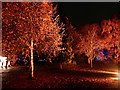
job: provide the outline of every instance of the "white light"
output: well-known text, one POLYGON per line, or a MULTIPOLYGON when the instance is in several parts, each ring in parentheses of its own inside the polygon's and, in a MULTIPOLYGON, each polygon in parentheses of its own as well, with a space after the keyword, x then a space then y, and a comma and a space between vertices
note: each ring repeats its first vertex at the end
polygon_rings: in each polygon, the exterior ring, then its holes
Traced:
POLYGON ((7 59, 7 57, 4 57, 0 56, 0 60, 2 61, 6 61, 7 59))
POLYGON ((118 76, 115 77, 110 79, 116 80, 120 80, 120 73, 118 72, 114 73, 118 76))
POLYGON ((7 57, 4 57, 0 56, 0 67, 3 66, 6 66, 7 57), (2 64, 3 62, 3 65, 2 64))
POLYGON ((118 80, 117 76, 116 78, 110 78, 113 80, 118 80))

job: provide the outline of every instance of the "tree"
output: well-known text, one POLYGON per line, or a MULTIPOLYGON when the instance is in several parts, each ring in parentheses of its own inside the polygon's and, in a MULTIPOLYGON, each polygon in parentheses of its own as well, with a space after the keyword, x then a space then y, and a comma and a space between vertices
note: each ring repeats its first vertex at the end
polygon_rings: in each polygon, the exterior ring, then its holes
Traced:
POLYGON ((107 36, 104 38, 108 38, 109 39, 105 41, 109 43, 108 47, 109 45, 109 47, 106 48, 111 49, 109 48, 114 47, 115 56, 116 58, 115 62, 117 63, 119 61, 120 53, 120 20, 116 17, 118 16, 115 17, 110 20, 111 19, 107 20, 103 20, 101 23, 102 29, 102 35, 107 36))
POLYGON ((116 52, 116 57, 119 58, 120 52, 119 53, 120 49, 119 51, 120 43, 119 44, 120 40, 120 31, 119 24, 120 26, 120 21, 119 19, 115 19, 115 18, 111 20, 103 20, 101 23, 101 28, 98 24, 94 24, 90 25, 89 24, 84 26, 85 27, 82 27, 84 33, 81 33, 80 36, 80 41, 77 45, 77 47, 79 51, 79 53, 85 53, 88 57, 88 63, 91 63, 91 68, 92 66, 92 61, 96 56, 99 53, 96 53, 96 48, 99 52, 100 49, 105 49, 109 50, 113 47, 117 47, 118 48, 114 49, 115 54, 116 52))
POLYGON ((67 57, 67 59, 68 63, 72 63, 74 56, 73 48, 72 44, 74 39, 73 38, 73 34, 75 33, 75 29, 72 25, 68 18, 66 16, 66 21, 65 34, 66 35, 64 39, 64 44, 65 50, 67 54, 68 59, 67 57))
POLYGON ((52 56, 56 56, 61 49, 61 48, 58 46, 62 44, 62 34, 60 34, 61 29, 63 29, 63 25, 60 21, 59 14, 58 16, 56 11, 57 7, 53 7, 53 4, 49 2, 38 2, 40 3, 32 2, 26 2, 22 3, 4 3, 3 6, 3 29, 5 29, 5 31, 3 31, 4 38, 3 39, 3 53, 6 55, 11 55, 9 56, 15 55, 20 53, 17 53, 22 51, 22 52, 25 56, 29 56, 30 53, 31 62, 30 60, 30 78, 33 78, 34 76, 34 71, 33 54, 33 50, 37 50, 35 51, 39 53, 41 52, 45 53, 49 53, 49 60, 51 61, 52 56))
POLYGON ((86 32, 84 35, 80 34, 80 41, 77 45, 77 47, 79 51, 79 53, 85 53, 88 57, 88 62, 91 66, 91 69, 93 67, 92 62, 92 61, 95 57, 95 51, 94 51, 96 47, 96 41, 97 35, 97 31, 99 27, 97 24, 93 24, 89 25, 90 24, 86 25, 83 27, 83 30, 87 31, 86 32))
POLYGON ((65 62, 72 63, 74 62, 74 55, 76 51, 76 49, 75 51, 76 43, 80 42, 79 41, 79 35, 76 31, 76 27, 75 29, 72 24, 68 18, 66 16, 65 18, 65 30, 64 34, 65 34, 63 38, 63 39, 64 53, 66 58, 65 62))

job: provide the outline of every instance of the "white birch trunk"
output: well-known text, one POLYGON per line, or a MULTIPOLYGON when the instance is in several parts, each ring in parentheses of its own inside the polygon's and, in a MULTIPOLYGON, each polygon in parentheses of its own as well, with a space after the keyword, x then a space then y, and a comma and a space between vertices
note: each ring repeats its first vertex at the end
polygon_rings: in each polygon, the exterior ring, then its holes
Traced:
POLYGON ((93 65, 92 61, 94 56, 93 53, 94 53, 93 48, 93 40, 95 36, 96 32, 97 31, 94 31, 90 42, 91 49, 90 50, 90 56, 91 54, 90 59, 90 64, 92 69, 93 65))
POLYGON ((33 56, 33 39, 31 39, 31 49, 30 47, 31 52, 31 56, 30 67, 30 77, 31 79, 34 78, 34 69, 33 56))

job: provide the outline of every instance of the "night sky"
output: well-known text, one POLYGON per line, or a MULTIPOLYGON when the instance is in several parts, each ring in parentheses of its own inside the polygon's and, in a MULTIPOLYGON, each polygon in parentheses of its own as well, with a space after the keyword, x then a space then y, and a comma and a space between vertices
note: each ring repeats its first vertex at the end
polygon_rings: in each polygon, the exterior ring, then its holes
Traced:
POLYGON ((115 2, 117 3, 110 2, 112 3, 105 2, 107 3, 103 2, 105 3, 97 2, 98 3, 93 2, 95 3, 91 2, 60 2, 62 3, 58 3, 58 11, 61 16, 63 21, 64 21, 64 17, 67 16, 72 23, 73 26, 78 27, 81 25, 91 23, 97 23, 101 22, 102 19, 109 19, 113 17, 111 16, 118 14, 119 9, 120 11, 119 7, 119 3, 115 2))

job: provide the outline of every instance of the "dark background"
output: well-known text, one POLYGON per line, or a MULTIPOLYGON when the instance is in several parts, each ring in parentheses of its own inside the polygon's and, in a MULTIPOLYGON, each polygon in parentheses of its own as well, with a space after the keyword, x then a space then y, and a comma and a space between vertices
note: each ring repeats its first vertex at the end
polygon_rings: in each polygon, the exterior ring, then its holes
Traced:
POLYGON ((101 2, 59 2, 58 5, 58 12, 60 15, 63 22, 64 22, 66 16, 68 17, 71 22, 73 26, 78 27, 81 25, 91 23, 98 23, 102 21, 100 20, 106 19, 110 19, 114 16, 116 15, 117 17, 120 9, 120 7, 119 2, 103 2, 105 3, 101 2))

